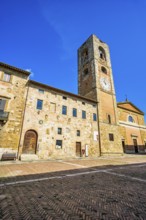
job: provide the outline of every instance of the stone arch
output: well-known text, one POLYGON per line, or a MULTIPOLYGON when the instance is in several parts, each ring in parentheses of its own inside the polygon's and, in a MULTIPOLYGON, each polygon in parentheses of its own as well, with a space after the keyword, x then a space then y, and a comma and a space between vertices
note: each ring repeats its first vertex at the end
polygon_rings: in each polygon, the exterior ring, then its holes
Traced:
POLYGON ((100 58, 106 61, 106 54, 104 49, 100 46, 99 47, 99 52, 100 58))
POLYGON ((37 147, 37 143, 38 135, 36 131, 34 130, 27 130, 25 134, 24 139, 22 153, 29 154, 36 154, 37 147))

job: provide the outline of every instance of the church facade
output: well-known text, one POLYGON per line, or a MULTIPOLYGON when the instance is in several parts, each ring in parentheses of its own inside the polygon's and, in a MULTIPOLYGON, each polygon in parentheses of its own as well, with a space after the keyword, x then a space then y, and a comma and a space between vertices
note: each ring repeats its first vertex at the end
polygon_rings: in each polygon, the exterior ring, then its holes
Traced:
POLYGON ((67 158, 83 157, 97 157, 103 155, 121 155, 125 153, 146 153, 146 127, 144 121, 144 113, 132 103, 128 101, 117 103, 114 85, 109 49, 107 44, 103 42, 94 35, 91 35, 83 45, 78 50, 78 95, 67 92, 35 81, 29 80, 29 72, 20 69, 0 62, 0 155, 15 152, 20 160, 31 159, 67 158))

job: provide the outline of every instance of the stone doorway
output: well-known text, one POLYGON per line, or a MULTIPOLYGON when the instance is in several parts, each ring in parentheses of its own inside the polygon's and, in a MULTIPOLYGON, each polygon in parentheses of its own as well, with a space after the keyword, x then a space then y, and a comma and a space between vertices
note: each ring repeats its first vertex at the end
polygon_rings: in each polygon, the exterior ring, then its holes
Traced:
POLYGON ((125 140, 122 140, 122 144, 123 152, 125 153, 126 152, 125 145, 125 140))
POLYGON ((76 155, 77 157, 81 157, 81 142, 76 142, 76 155))
POLYGON ((135 153, 138 153, 138 150, 137 139, 133 139, 133 142, 135 153))
POLYGON ((24 154, 34 154, 36 153, 37 143, 37 133, 33 130, 28 130, 25 134, 24 138, 24 142, 22 152, 24 154))

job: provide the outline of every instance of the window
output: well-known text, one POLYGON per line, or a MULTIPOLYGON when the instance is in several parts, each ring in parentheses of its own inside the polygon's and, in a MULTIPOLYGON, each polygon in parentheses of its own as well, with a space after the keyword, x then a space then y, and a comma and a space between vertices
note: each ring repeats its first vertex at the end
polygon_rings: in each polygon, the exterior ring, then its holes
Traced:
POLYGON ((87 68, 83 71, 84 75, 85 76, 89 74, 88 68, 87 68))
POLYGON ((50 103, 50 112, 56 112, 56 104, 54 103, 50 103))
POLYGON ((128 121, 132 123, 134 123, 134 120, 132 116, 128 116, 128 121))
POLYGON ((40 93, 44 94, 44 90, 42 89, 38 89, 39 93, 40 93))
POLYGON ((102 72, 106 74, 107 74, 107 69, 106 68, 102 66, 101 69, 102 72))
POLYGON ((58 128, 58 134, 60 134, 61 136, 62 132, 62 128, 58 128))
POLYGON ((108 122, 110 125, 111 123, 111 116, 109 115, 107 116, 108 122))
POLYGON ((109 133, 109 139, 110 141, 114 141, 114 135, 111 133, 109 133))
POLYGON ((63 115, 67 115, 67 106, 62 106, 62 113, 63 115))
POLYGON ((88 59, 88 50, 89 49, 85 48, 82 53, 81 55, 82 59, 82 61, 83 63, 87 61, 88 59))
POLYGON ((93 121, 96 121, 97 119, 96 113, 93 113, 93 121))
POLYGON ((3 81, 10 82, 11 75, 7 73, 4 73, 3 77, 3 81))
POLYGON ((73 117, 77 117, 77 109, 75 108, 73 108, 73 117))
POLYGON ((86 119, 86 111, 82 110, 82 119, 86 119))
POLYGON ((80 136, 80 130, 77 130, 77 134, 76 132, 77 136, 80 136))
POLYGON ((62 147, 62 140, 56 140, 56 147, 57 149, 61 149, 62 147))
POLYGON ((67 97, 65 96, 61 97, 65 100, 67 100, 67 97))
POLYGON ((37 109, 42 110, 43 104, 43 100, 39 100, 38 98, 37 103, 37 109))
POLYGON ((0 99, 0 111, 4 111, 6 102, 6 100, 0 99))
POLYGON ((106 56, 105 51, 100 45, 99 50, 99 52, 100 58, 106 61, 106 56))

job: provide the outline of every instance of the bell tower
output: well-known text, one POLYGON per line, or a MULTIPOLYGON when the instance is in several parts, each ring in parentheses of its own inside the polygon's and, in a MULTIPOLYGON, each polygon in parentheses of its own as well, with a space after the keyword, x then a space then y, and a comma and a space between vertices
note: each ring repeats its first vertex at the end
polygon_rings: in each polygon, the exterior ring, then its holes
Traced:
POLYGON ((119 129, 119 126, 117 112, 117 107, 115 91, 110 58, 110 54, 109 49, 107 44, 103 42, 94 35, 91 35, 87 40, 78 50, 78 94, 96 100, 98 103, 97 111, 98 115, 99 129, 99 135, 101 151, 101 154, 113 154, 122 153, 122 147, 119 129))

